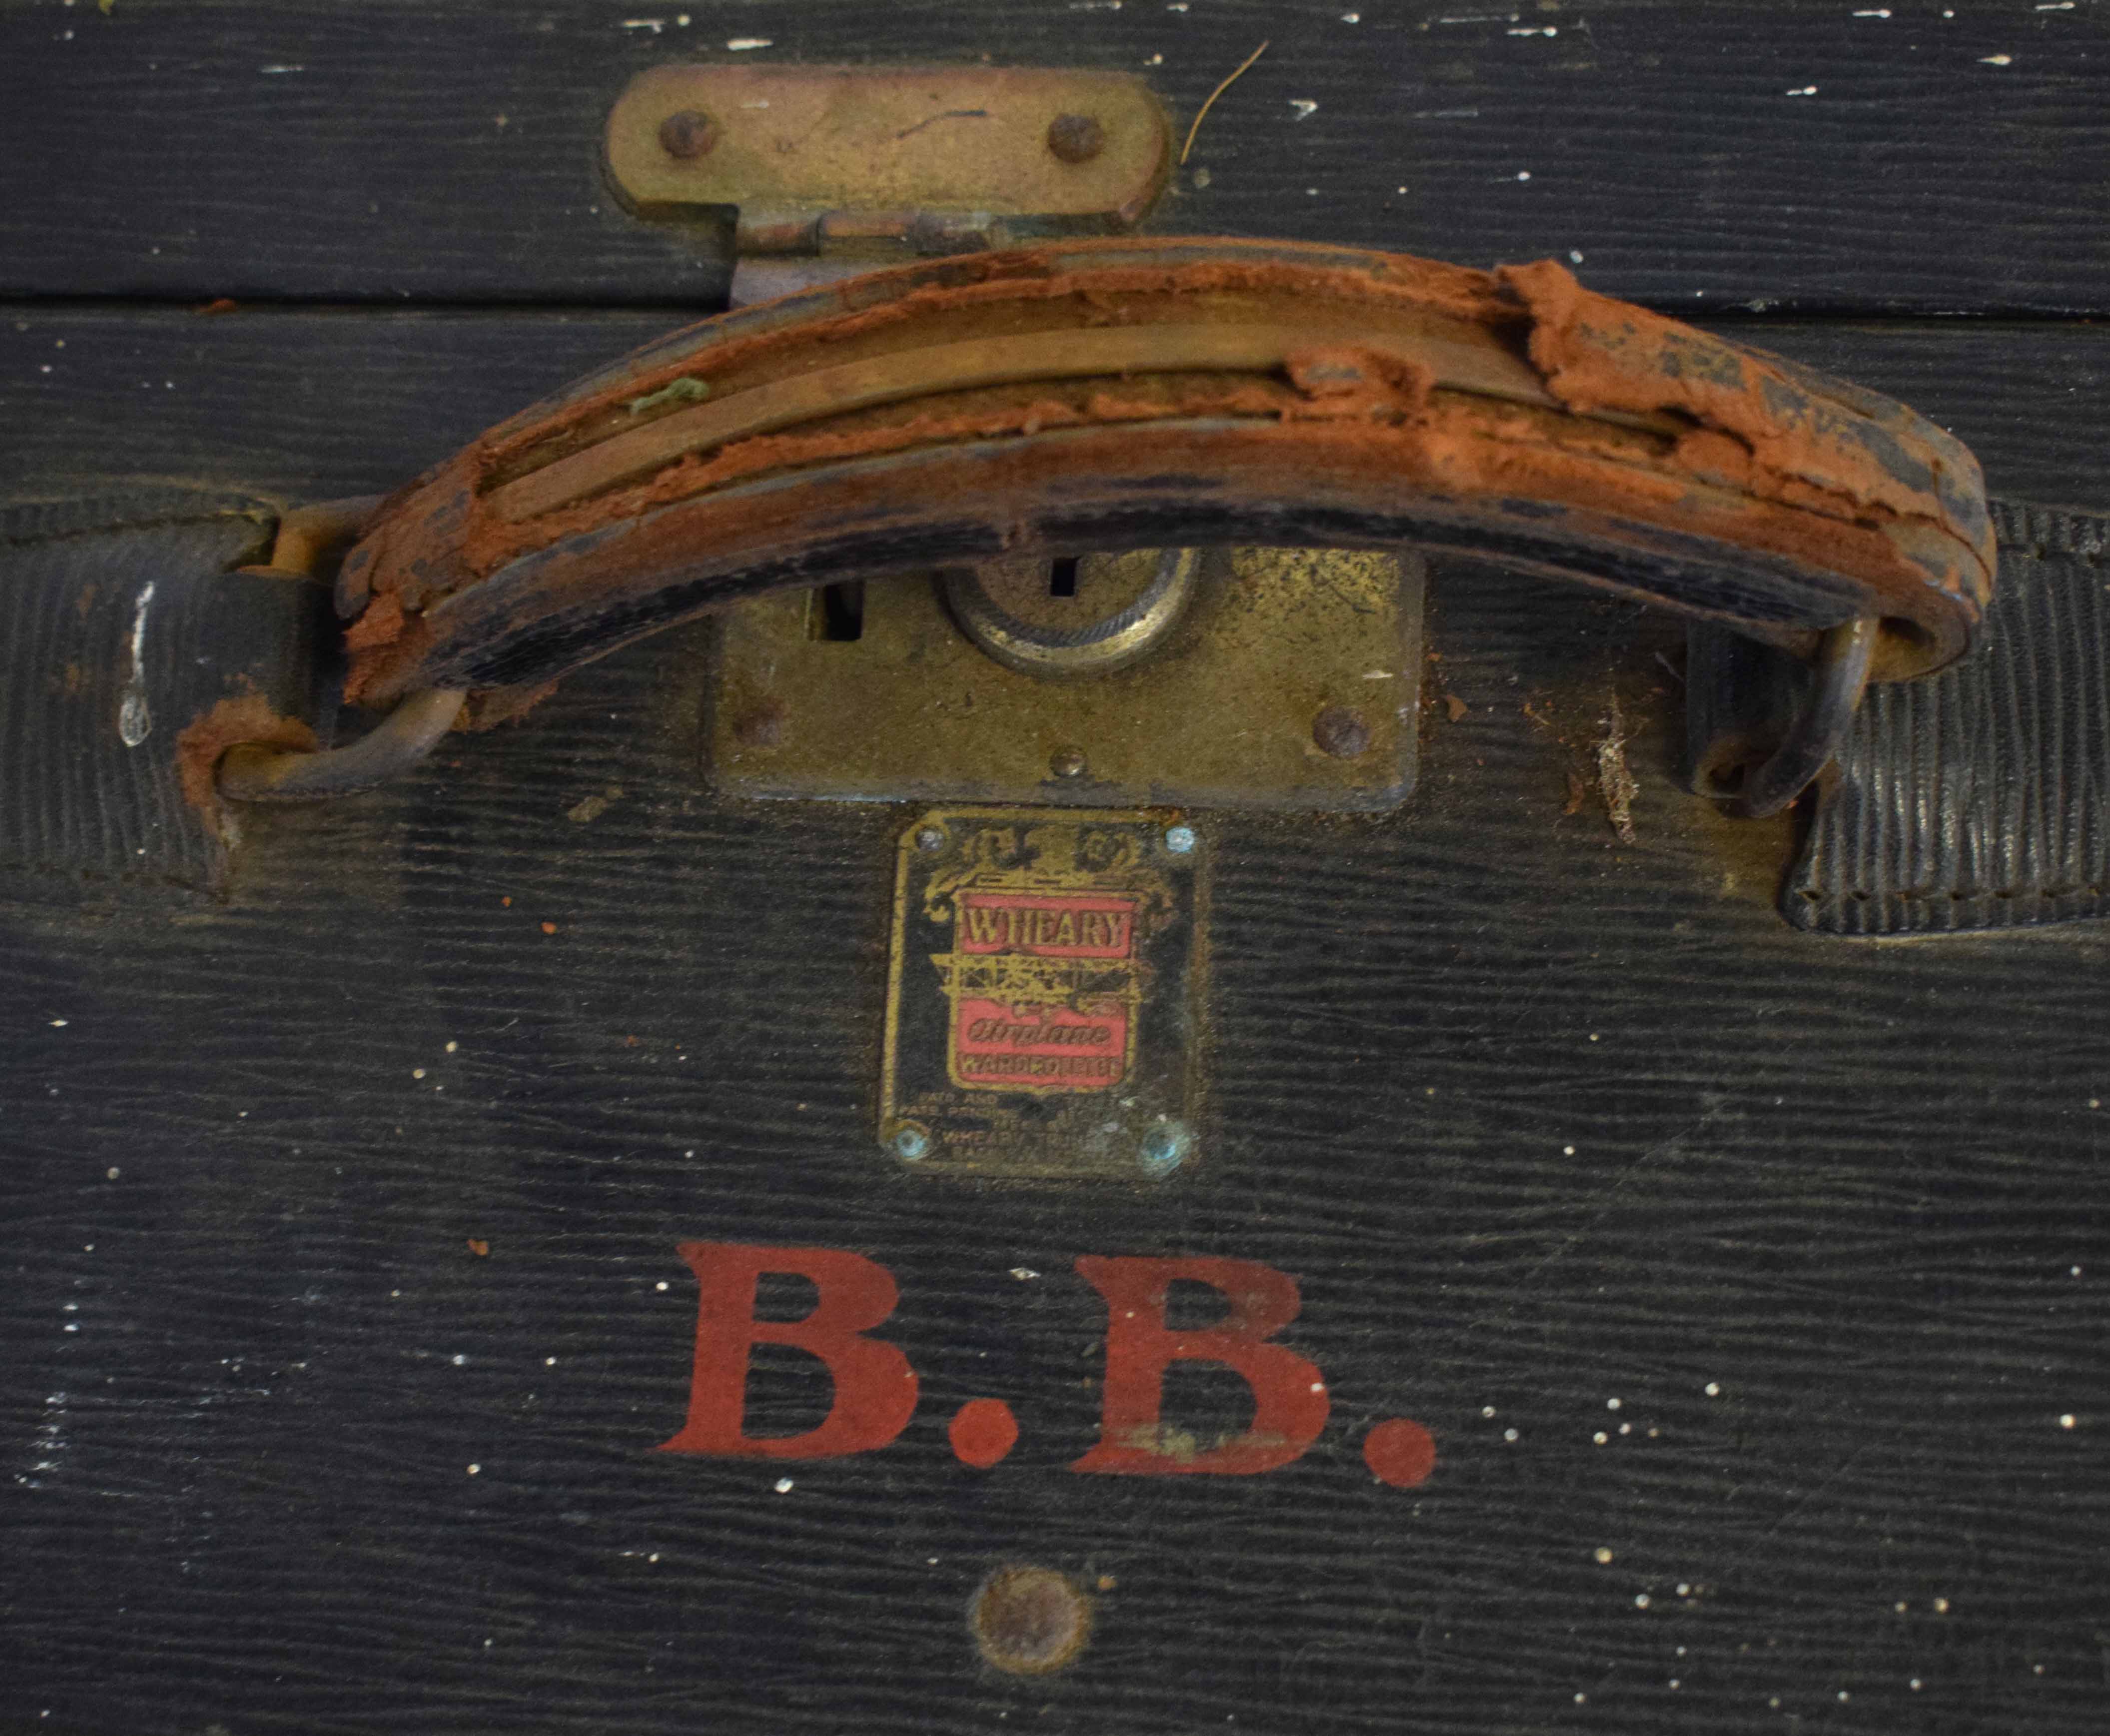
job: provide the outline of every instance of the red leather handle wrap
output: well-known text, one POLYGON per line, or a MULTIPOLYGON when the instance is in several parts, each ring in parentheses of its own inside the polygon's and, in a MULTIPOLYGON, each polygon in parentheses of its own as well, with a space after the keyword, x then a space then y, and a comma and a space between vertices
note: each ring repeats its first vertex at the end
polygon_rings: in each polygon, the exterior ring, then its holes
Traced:
POLYGON ((1409 544, 1474 552, 1650 599, 1801 651, 1824 629, 1863 615, 1886 623, 1874 675, 1892 680, 1936 670, 1967 649, 1990 595, 1995 559, 1978 465, 1961 444, 1893 401, 1588 292, 1551 261, 1484 272, 1399 255, 1247 242, 1124 240, 972 255, 878 273, 688 328, 495 428, 383 504, 342 571, 352 699, 381 704, 423 687, 475 689, 487 718, 514 709, 568 670, 641 634, 759 590, 961 563, 1016 552, 1234 542, 1374 547, 1409 544))

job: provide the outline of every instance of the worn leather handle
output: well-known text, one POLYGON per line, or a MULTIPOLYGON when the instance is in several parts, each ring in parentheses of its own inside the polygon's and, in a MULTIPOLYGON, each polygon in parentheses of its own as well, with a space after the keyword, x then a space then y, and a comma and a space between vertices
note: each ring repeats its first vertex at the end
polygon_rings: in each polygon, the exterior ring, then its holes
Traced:
POLYGON ((348 625, 349 698, 382 706, 424 689, 469 689, 484 721, 515 711, 568 670, 647 632, 763 589, 962 563, 1039 548, 1059 555, 1148 545, 1415 545, 1477 553, 1657 602, 1808 654, 1824 631, 1861 617, 1881 621, 1872 676, 1895 680, 1938 669, 1967 649, 1990 596, 1995 558, 1978 465, 1959 442, 1893 401, 1587 291, 1551 261, 1487 273, 1395 255, 1236 241, 1128 240, 971 255, 885 271, 704 322, 637 353, 498 427, 381 504, 342 569, 337 600, 348 625))

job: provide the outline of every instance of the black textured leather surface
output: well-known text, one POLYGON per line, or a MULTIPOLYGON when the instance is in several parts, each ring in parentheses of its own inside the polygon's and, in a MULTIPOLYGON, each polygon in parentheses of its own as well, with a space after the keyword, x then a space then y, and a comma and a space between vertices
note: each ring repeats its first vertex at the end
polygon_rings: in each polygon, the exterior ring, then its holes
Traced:
POLYGON ((1872 936, 1963 931, 2062 921, 2110 914, 2110 518, 2048 508, 1995 502, 2002 564, 1981 646, 1954 668, 1925 681, 1871 689, 1819 801, 1803 851, 1783 889, 1782 910, 1796 925, 1825 934, 1872 936))
POLYGON ((177 743, 183 729, 223 699, 260 693, 283 715, 310 718, 317 700, 325 599, 320 585, 229 571, 265 555, 275 522, 274 509, 246 496, 151 488, 88 499, 0 508, 0 867, 207 888, 220 883, 229 865, 227 832, 186 802, 178 778, 177 743))

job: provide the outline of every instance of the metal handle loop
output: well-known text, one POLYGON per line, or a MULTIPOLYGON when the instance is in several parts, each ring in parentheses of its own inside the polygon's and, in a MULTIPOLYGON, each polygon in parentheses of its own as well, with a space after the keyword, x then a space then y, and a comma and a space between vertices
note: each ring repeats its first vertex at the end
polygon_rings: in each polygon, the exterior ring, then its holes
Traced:
POLYGON ((1881 626, 1875 617, 1863 617, 1826 631, 1820 644, 1813 689, 1772 757, 1748 775, 1732 810, 1743 818, 1767 818, 1785 810, 1833 760, 1860 703, 1881 626))
POLYGON ((378 786, 424 758, 452 727, 467 694, 464 689, 430 689, 406 695, 378 726, 355 742, 342 748, 315 752, 288 751, 245 744, 229 749, 219 763, 216 780, 219 794, 228 799, 247 802, 287 802, 324 799, 355 793, 378 786))

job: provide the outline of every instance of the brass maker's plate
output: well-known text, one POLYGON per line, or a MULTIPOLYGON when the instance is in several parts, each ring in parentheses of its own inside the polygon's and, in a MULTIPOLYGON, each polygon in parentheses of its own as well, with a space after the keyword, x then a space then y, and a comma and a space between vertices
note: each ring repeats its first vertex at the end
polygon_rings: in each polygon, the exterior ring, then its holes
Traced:
POLYGON ((712 781, 731 795, 767 798, 1365 811, 1392 808, 1410 794, 1415 775, 1424 567, 1419 559, 1369 552, 1243 547, 1204 550, 1193 601, 1171 635, 1143 662, 1084 680, 1054 681, 998 665, 961 632, 934 581, 918 576, 865 582, 855 637, 830 636, 826 593, 778 592, 745 602, 723 613, 707 736, 712 781))
POLYGON ((899 838, 878 1137, 883 1151, 914 1171, 1020 1179, 1089 1178, 1160 1182, 1197 1160, 1206 915, 1204 839, 1176 813, 953 807, 925 812, 899 838))

